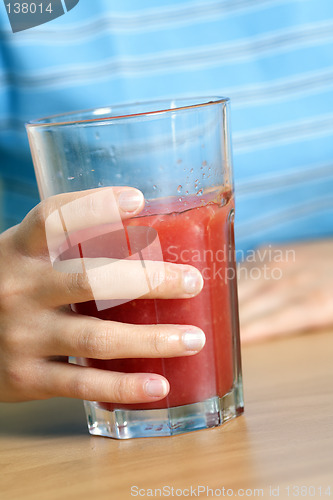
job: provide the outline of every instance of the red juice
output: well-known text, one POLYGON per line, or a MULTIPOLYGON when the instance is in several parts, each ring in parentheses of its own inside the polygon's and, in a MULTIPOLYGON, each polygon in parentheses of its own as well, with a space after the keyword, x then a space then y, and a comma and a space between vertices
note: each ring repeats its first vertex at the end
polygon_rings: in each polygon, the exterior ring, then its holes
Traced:
MULTIPOLYGON (((147 206, 141 215, 123 222, 127 232, 130 227, 144 226, 154 228, 158 233, 164 261, 192 265, 201 271, 204 279, 204 288, 198 296, 188 299, 138 299, 99 311, 93 301, 74 305, 74 310, 79 313, 108 320, 137 324, 177 324, 194 325, 202 329, 206 335, 206 343, 202 351, 193 356, 157 359, 150 358, 105 360, 90 359, 86 361, 88 365, 96 368, 121 372, 145 372, 161 374, 167 378, 170 384, 170 392, 166 398, 153 403, 131 404, 122 404, 100 403, 101 407, 108 410, 123 408, 130 409, 154 409, 178 406, 199 402, 215 396, 221 397, 228 393, 233 387, 235 372, 233 350, 234 331, 238 315, 234 282, 235 278, 233 224, 234 203, 231 192, 220 192, 218 196, 214 192, 209 197, 186 197, 186 202, 171 198, 160 201, 158 205, 153 202, 147 206)), ((110 257, 109 250, 112 246, 112 233, 85 241, 80 252, 85 257, 110 257)))

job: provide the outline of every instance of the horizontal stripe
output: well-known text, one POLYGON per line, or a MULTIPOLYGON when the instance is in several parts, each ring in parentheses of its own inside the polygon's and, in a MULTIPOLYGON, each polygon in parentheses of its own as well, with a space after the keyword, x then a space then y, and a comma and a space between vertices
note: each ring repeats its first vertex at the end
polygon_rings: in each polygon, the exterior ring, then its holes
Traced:
POLYGON ((327 44, 328 40, 333 41, 333 21, 331 20, 291 29, 281 30, 271 33, 239 40, 233 43, 212 45, 205 47, 200 46, 187 51, 168 51, 141 57, 125 58, 115 58, 107 60, 101 64, 92 63, 78 66, 68 65, 37 72, 30 74, 28 72, 8 73, 7 77, 1 76, 0 85, 10 85, 20 87, 36 87, 64 85, 74 81, 93 80, 101 78, 111 78, 120 74, 134 75, 139 74, 152 74, 158 72, 169 73, 174 69, 196 67, 204 68, 213 64, 224 65, 250 59, 258 59, 264 55, 271 55, 318 44, 327 44))
POLYGON ((325 164, 317 164, 294 169, 290 169, 286 172, 278 173, 274 172, 271 174, 262 175, 251 179, 238 182, 236 188, 236 192, 238 200, 242 196, 256 196, 264 191, 270 191, 281 190, 281 188, 294 187, 305 182, 307 183, 311 183, 315 180, 324 180, 327 178, 333 178, 333 163, 327 163, 325 164))
MULTIPOLYGON (((286 223, 290 223, 314 213, 319 213, 328 211, 333 213, 333 196, 320 197, 320 203, 312 203, 310 199, 303 203, 298 203, 276 213, 266 215, 262 217, 258 217, 251 221, 246 221, 246 223, 237 223, 237 236, 239 239, 250 236, 249 234, 254 235, 262 233, 265 230, 286 223)), ((333 218, 330 230, 333 235, 333 218)))
POLYGON ((234 175, 236 186, 244 180, 248 181, 252 178, 257 178, 261 176, 285 174, 291 169, 301 168, 305 165, 331 163, 333 156, 333 145, 331 135, 324 137, 315 137, 307 138, 302 141, 297 142, 277 144, 269 148, 265 148, 258 150, 253 150, 245 154, 240 154, 234 153, 234 175))
MULTIPOLYGON (((302 205, 304 208, 309 207, 313 207, 313 211, 320 209, 322 214, 326 214, 333 210, 325 208, 321 210, 323 200, 333 199, 331 195, 333 190, 333 177, 324 179, 314 177, 312 182, 304 183, 300 183, 282 187, 273 191, 269 190, 252 194, 248 193, 242 196, 238 196, 236 185, 236 216, 237 224, 244 233, 250 228, 257 224, 260 233, 263 219, 265 222, 262 232, 267 232, 271 230, 269 226, 271 220, 273 228, 280 216, 284 220, 285 214, 289 213, 288 224, 297 226, 299 218, 297 214, 299 212, 298 207, 302 205)), ((333 216, 327 225, 333 233, 333 216)), ((312 229, 310 226, 307 231, 311 233, 312 229)), ((308 216, 312 216, 311 212, 308 216)))
POLYGON ((264 127, 260 129, 249 131, 242 133, 233 133, 233 149, 236 154, 243 154, 249 151, 274 146, 277 144, 292 142, 298 140, 303 140, 308 137, 324 136, 333 134, 333 113, 308 119, 304 119, 290 122, 282 126, 281 125, 268 127, 264 127))
MULTIPOLYGON (((242 108, 272 103, 274 101, 286 101, 295 97, 306 96, 333 87, 333 67, 332 66, 316 71, 305 72, 301 74, 293 75, 286 78, 277 78, 272 81, 261 82, 255 85, 247 84, 247 85, 228 87, 215 87, 206 90, 206 95, 225 95, 231 98, 232 109, 242 108)), ((194 93, 183 94, 190 97, 194 93)))
MULTIPOLYGON (((13 51, 12 61, 16 60, 15 54, 19 51, 21 64, 29 72, 39 71, 41 67, 47 69, 61 66, 65 62, 71 61, 77 65, 81 65, 91 61, 95 63, 100 63, 115 56, 124 57, 134 57, 174 50, 188 50, 197 47, 199 41, 208 46, 221 43, 229 43, 241 38, 242 36, 251 37, 283 28, 298 27, 305 23, 311 23, 323 21, 332 18, 332 10, 325 6, 326 0, 320 0, 320 8, 312 1, 307 1, 302 9, 294 5, 292 15, 285 15, 287 7, 277 6, 258 13, 245 14, 231 18, 225 18, 221 19, 216 16, 210 20, 198 19, 198 23, 192 23, 186 26, 174 26, 170 29, 159 29, 154 33, 143 32, 139 33, 131 32, 111 33, 100 31, 97 37, 74 41, 69 41, 59 32, 57 41, 52 43, 39 42, 37 46, 26 44, 18 46, 13 43, 16 36, 8 36, 4 44, 4 50, 13 51), (49 49, 40 51, 41 45, 49 49), (246 24, 246 30, 242 27, 246 24)), ((8 69, 15 71, 15 66, 8 65, 8 69)))
MULTIPOLYGON (((250 151, 256 151, 262 149, 266 149, 272 146, 276 147, 277 145, 303 141, 307 138, 313 139, 317 137, 333 136, 333 113, 326 115, 316 116, 311 118, 298 120, 292 122, 288 122, 268 127, 268 126, 239 133, 235 132, 232 133, 233 150, 235 155, 247 154, 250 151)), ((13 121, 12 124, 16 129, 20 131, 20 136, 23 132, 23 141, 27 144, 24 124, 20 124, 13 121)))
MULTIPOLYGON (((131 12, 105 12, 101 15, 96 16, 87 22, 73 23, 66 26, 62 22, 57 26, 51 25, 39 27, 15 35, 14 44, 42 42, 47 44, 54 43, 66 43, 70 41, 80 41, 97 36, 106 31, 110 33, 115 32, 129 31, 136 34, 141 32, 146 33, 150 30, 155 30, 167 27, 173 29, 177 26, 182 26, 205 20, 227 17, 234 14, 251 12, 286 4, 303 2, 308 0, 220 0, 211 2, 190 2, 180 5, 157 7, 131 12)), ((11 30, 0 30, 0 39, 6 39, 11 30)), ((95 1, 95 9, 99 8, 98 2, 95 1)))
MULTIPOLYGON (((292 78, 289 85, 285 82, 282 86, 274 82, 264 85, 258 85, 255 89, 245 90, 215 89, 206 93, 208 95, 225 95, 231 98, 231 106, 233 127, 234 131, 246 128, 250 130, 264 117, 269 124, 274 120, 278 124, 276 106, 288 105, 289 109, 288 114, 299 118, 312 116, 314 113, 319 114, 326 110, 329 102, 333 100, 333 69, 329 69, 326 73, 322 71, 320 74, 302 78, 297 82, 292 78), (251 117, 251 123, 250 128, 244 117, 251 117), (324 91, 330 91, 325 96, 324 91), (311 94, 311 101, 307 100, 311 94)), ((18 117, 10 114, 10 109, 0 109, 0 131, 10 130, 14 133, 25 133, 24 124, 32 118, 32 111, 27 111, 26 116, 18 117)), ((182 93, 182 97, 197 97, 192 93, 182 93)), ((171 99, 171 95, 161 96, 161 99, 171 99)), ((41 114, 45 114, 45 110, 40 110, 41 114)), ((283 117, 279 116, 279 122, 283 117)))
MULTIPOLYGON (((259 105, 271 105, 263 111, 270 117, 274 112, 272 105, 274 103, 286 103, 292 99, 298 100, 317 93, 320 102, 325 103, 321 93, 327 89, 333 89, 333 66, 324 70, 307 72, 296 77, 292 76, 288 78, 279 79, 254 85, 244 85, 236 87, 214 88, 210 90, 205 89, 205 95, 228 95, 231 99, 231 109, 234 129, 237 121, 235 116, 239 115, 239 121, 244 121, 245 112, 245 108, 253 108, 253 116, 257 116, 257 110, 259 105)), ((33 117, 32 111, 27 110, 25 116, 10 116, 7 109, 0 109, 0 130, 10 129, 14 132, 25 133, 24 123, 33 117)), ((21 108, 30 106, 31 97, 21 96, 22 104, 21 108)), ((37 106, 40 101, 34 103, 33 108, 36 112, 35 116, 45 114, 45 109, 38 110, 37 106)), ((195 97, 194 92, 182 92, 182 96, 187 97, 195 97)), ((309 105, 317 105, 308 101, 303 107, 305 113, 309 109, 309 105)), ((174 94, 158 95, 163 99, 173 98, 174 94)), ((7 102, 7 95, 2 95, 0 101, 3 103, 7 102)), ((56 106, 55 92, 49 97, 56 106)), ((58 108, 55 107, 53 112, 52 108, 47 113, 58 112, 58 108)), ((90 105, 88 101, 84 104, 77 105, 81 107, 90 105)), ((103 90, 98 93, 103 94, 103 90)), ((92 101, 91 105, 96 104, 92 101)))

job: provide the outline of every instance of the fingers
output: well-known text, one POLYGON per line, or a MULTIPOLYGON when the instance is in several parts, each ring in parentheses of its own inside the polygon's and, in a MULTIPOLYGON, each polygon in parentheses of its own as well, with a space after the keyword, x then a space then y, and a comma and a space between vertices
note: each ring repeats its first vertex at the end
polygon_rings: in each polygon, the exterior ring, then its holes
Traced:
POLYGON ((126 301, 138 298, 156 298, 165 299, 194 297, 201 291, 204 283, 200 272, 194 266, 144 260, 110 259, 74 259, 55 263, 56 271, 52 271, 47 282, 48 289, 52 288, 52 304, 56 306, 93 300, 97 301, 110 300, 121 300, 126 301))
POLYGON ((121 220, 135 215, 141 211, 144 205, 144 196, 139 190, 129 187, 110 187, 56 195, 43 201, 29 213, 19 227, 16 236, 18 246, 31 255, 37 255, 42 251, 48 250, 50 256, 56 258, 59 254, 59 246, 71 238, 71 233, 105 224, 118 224, 122 227, 121 220))
POLYGON ((320 326, 317 322, 312 325, 310 316, 305 312, 303 303, 300 307, 294 304, 293 304, 278 310, 274 311, 249 322, 241 322, 241 340, 243 344, 256 341, 260 341, 265 339, 288 335, 307 330, 313 326, 313 328, 320 326))
POLYGON ((102 370, 55 362, 48 363, 41 391, 44 397, 67 397, 92 401, 98 401, 130 404, 137 403, 152 402, 164 398, 168 393, 170 389, 168 381, 163 376, 147 373, 127 374, 102 370))
POLYGON ((5 335, 1 347, 4 353, 0 387, 1 401, 19 401, 60 396, 91 400, 129 403, 154 401, 165 397, 169 390, 168 382, 160 375, 149 373, 123 374, 85 367, 71 366, 66 362, 69 355, 80 358, 117 359, 131 357, 150 358, 162 358, 194 355, 204 346, 205 336, 199 328, 185 325, 139 325, 123 324, 86 317, 67 312, 46 312, 38 322, 27 320, 18 328, 14 328, 5 335))
POLYGON ((59 315, 53 333, 43 340, 43 356, 69 356, 99 359, 142 358, 163 358, 193 355, 202 349, 205 343, 205 335, 200 328, 189 325, 134 325, 100 320, 93 318, 80 316, 72 314, 59 315))
POLYGON ((241 337, 242 343, 258 341, 265 339, 319 329, 328 327, 333 324, 333 300, 331 291, 321 290, 321 294, 317 289, 317 293, 309 293, 303 296, 289 298, 289 302, 284 304, 283 307, 270 310, 263 310, 261 314, 251 319, 247 319, 240 315, 241 337))

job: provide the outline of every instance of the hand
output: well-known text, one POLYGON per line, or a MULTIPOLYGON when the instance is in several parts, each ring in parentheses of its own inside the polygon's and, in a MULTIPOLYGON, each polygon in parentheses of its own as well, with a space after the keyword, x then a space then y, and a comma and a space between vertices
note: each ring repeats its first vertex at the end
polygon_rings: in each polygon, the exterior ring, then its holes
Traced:
MULTIPOLYGON (((59 396, 118 403, 152 402, 165 397, 169 390, 168 381, 160 375, 147 373, 127 374, 110 372, 68 363, 68 356, 102 359, 141 357, 170 357, 192 355, 201 350, 205 341, 204 333, 194 326, 174 325, 135 325, 112 322, 75 314, 67 304, 115 297, 126 298, 142 292, 140 277, 133 268, 134 262, 121 260, 121 273, 114 273, 114 264, 92 265, 92 259, 81 259, 81 269, 77 269, 78 260, 63 262, 56 261, 57 251, 64 241, 64 225, 68 234, 128 218, 140 213, 145 203, 141 192, 132 188, 116 187, 53 196, 41 203, 26 216, 22 223, 0 235, 0 401, 21 401, 59 396)), ((197 295, 203 286, 201 274, 195 267, 151 261, 146 270, 153 285, 143 297, 148 298, 188 298, 197 295)))
POLYGON ((313 242, 297 243, 288 246, 259 248, 256 252, 256 262, 252 263, 241 264, 238 270, 238 283, 240 310, 241 340, 246 342, 284 335, 288 335, 333 326, 333 239, 313 242))

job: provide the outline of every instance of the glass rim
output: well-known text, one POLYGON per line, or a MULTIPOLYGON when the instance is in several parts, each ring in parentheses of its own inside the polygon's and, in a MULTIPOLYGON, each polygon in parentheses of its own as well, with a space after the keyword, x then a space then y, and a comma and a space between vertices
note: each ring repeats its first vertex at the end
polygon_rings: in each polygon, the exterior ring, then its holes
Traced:
POLYGON ((121 120, 132 118, 148 117, 152 115, 157 115, 165 113, 171 113, 175 111, 182 111, 220 104, 227 104, 231 99, 227 97, 213 97, 207 96, 205 97, 181 97, 174 99, 161 99, 118 104, 110 106, 100 107, 93 108, 51 115, 33 120, 29 120, 26 124, 26 128, 35 127, 58 127, 72 125, 85 124, 108 121, 121 120), (148 105, 159 104, 164 106, 159 109, 136 113, 121 113, 113 116, 109 114, 106 116, 102 115, 108 111, 115 110, 115 111, 130 107, 138 107, 148 105), (86 119, 79 119, 78 117, 85 114, 93 116, 86 119), (182 102, 184 105, 177 105, 177 102, 182 102), (171 103, 175 103, 174 107, 169 106, 171 103), (187 100, 190 104, 184 104, 187 100), (69 121, 64 119, 69 118, 69 121), (70 119, 72 117, 77 119, 70 119), (51 121, 55 119, 58 121, 51 121))

